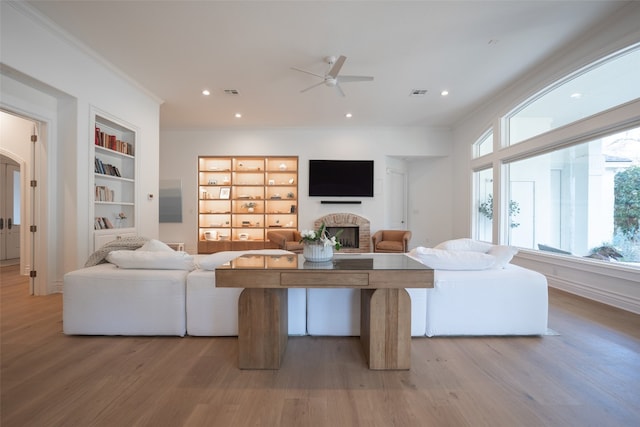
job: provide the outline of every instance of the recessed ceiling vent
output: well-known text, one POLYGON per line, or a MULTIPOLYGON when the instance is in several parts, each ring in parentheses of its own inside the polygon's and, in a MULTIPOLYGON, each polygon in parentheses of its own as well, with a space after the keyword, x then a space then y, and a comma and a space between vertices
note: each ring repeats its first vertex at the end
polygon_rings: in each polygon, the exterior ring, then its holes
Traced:
POLYGON ((236 96, 239 95, 239 91, 235 89, 226 89, 225 88, 224 93, 228 95, 232 95, 236 96))
POLYGON ((425 96, 427 92, 427 90, 425 89, 413 89, 410 94, 410 96, 425 96))

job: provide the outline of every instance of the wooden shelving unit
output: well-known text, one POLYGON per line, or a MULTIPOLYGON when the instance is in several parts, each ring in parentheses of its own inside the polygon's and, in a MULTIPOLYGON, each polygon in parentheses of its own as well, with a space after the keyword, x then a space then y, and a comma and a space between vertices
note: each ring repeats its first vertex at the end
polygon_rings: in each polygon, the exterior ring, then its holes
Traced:
POLYGON ((214 156, 200 156, 198 160, 198 253, 210 253, 228 250, 243 250, 268 248, 273 247, 267 240, 267 232, 271 229, 298 229, 298 156, 275 156, 271 157, 251 156, 228 157, 214 156))

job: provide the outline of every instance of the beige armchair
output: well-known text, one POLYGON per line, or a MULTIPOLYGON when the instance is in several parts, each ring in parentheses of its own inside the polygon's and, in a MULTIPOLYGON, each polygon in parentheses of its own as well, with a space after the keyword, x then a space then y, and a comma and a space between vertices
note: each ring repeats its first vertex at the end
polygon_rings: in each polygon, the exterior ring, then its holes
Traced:
POLYGON ((279 248, 293 252, 302 253, 303 249, 303 244, 300 243, 301 235, 299 231, 295 230, 278 230, 276 231, 268 231, 267 235, 267 239, 271 242, 277 245, 279 248))
POLYGON ((393 253, 401 253, 408 252, 408 247, 411 236, 411 232, 407 230, 378 230, 372 237, 373 248, 374 252, 393 253))

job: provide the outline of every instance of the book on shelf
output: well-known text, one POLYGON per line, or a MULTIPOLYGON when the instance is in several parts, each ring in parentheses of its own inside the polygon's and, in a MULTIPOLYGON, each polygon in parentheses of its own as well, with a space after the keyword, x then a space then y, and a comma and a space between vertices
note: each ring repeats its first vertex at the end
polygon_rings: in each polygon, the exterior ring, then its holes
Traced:
POLYGON ((94 171, 100 174, 114 176, 121 177, 120 171, 116 166, 109 164, 104 163, 96 156, 95 161, 94 171))
POLYGON ((114 228, 113 225, 108 218, 104 217, 95 217, 94 224, 94 229, 97 230, 106 229, 110 229, 114 228))
POLYGON ((110 202, 116 201, 115 200, 115 194, 114 190, 111 189, 106 186, 100 186, 96 185, 95 188, 95 201, 110 202))
POLYGON ((116 151, 129 155, 134 156, 134 149, 132 144, 122 141, 117 139, 115 135, 111 135, 101 131, 99 127, 96 126, 95 131, 95 145, 96 145, 116 151))
POLYGON ((102 219, 107 229, 111 229, 114 228, 112 222, 106 217, 102 217, 102 219))

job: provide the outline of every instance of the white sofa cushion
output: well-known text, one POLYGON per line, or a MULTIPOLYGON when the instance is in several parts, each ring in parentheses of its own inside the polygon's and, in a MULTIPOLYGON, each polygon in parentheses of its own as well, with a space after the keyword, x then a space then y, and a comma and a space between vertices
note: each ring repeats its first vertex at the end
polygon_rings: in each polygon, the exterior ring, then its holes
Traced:
POLYGON ((433 269, 442 270, 482 270, 492 268, 496 261, 494 256, 480 252, 468 251, 456 251, 431 248, 416 247, 407 254, 425 265, 433 269))
POLYGON ((509 263, 504 269, 490 269, 482 271, 452 271, 436 270, 434 288, 427 290, 426 329, 426 336, 467 335, 543 335, 547 329, 548 306, 547 281, 544 275, 509 263))
POLYGON ((468 238, 462 238, 445 241, 439 244, 434 247, 434 249, 439 249, 453 251, 470 251, 477 252, 486 253, 490 250, 493 245, 490 243, 480 241, 468 238))
POLYGON ((166 244, 158 240, 152 239, 146 242, 143 246, 136 250, 144 251, 155 252, 174 252, 174 250, 166 244))
POLYGON ((145 251, 137 250, 133 251, 127 250, 116 250, 109 253, 106 258, 108 262, 117 266, 122 269, 136 269, 159 270, 185 270, 190 271, 194 269, 194 260, 193 256, 186 253, 173 251, 169 252, 159 251, 145 251))
POLYGON ((498 245, 494 245, 489 249, 488 254, 495 257, 495 261, 491 268, 496 269, 500 269, 505 268, 507 264, 509 264, 513 257, 518 253, 518 249, 512 246, 498 245))
POLYGON ((145 270, 121 269, 112 264, 105 263, 71 272, 64 274, 63 295, 63 329, 65 334, 98 335, 173 335, 184 336, 186 331, 185 300, 186 293, 185 284, 189 272, 182 270, 145 270))

